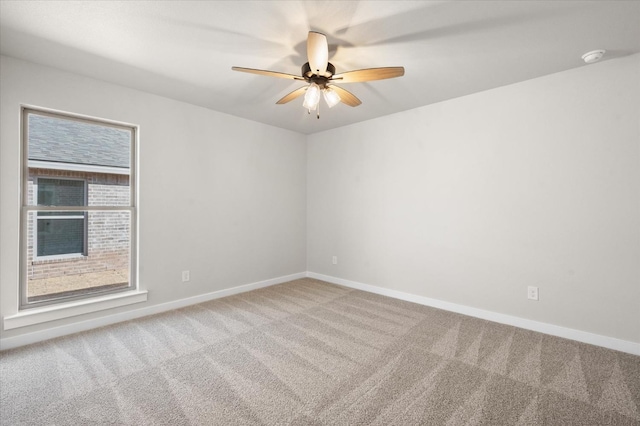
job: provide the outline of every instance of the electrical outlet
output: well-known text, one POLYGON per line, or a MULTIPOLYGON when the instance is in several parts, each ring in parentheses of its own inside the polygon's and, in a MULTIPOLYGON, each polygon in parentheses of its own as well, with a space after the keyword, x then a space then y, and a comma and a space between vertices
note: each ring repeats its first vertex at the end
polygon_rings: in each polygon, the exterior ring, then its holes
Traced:
POLYGON ((332 259, 332 264, 334 265, 338 264, 338 260, 337 256, 333 256, 332 259))
POLYGON ((190 281, 190 271, 186 270, 184 271, 182 271, 182 282, 186 282, 190 281))
POLYGON ((539 301, 538 288, 539 287, 532 286, 528 286, 528 290, 527 295, 528 299, 537 301, 538 299, 539 301))

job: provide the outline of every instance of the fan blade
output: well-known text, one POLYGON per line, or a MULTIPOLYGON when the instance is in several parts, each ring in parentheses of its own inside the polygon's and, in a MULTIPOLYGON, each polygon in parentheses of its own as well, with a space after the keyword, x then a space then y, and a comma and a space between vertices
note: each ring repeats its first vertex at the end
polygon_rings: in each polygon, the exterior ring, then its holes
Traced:
POLYGON ((303 77, 290 74, 272 71, 256 69, 248 68, 237 67, 233 66, 232 70, 267 76, 297 80, 301 80, 305 81, 303 77))
POLYGON ((335 85, 329 86, 339 95, 341 102, 349 106, 354 107, 360 105, 362 102, 354 95, 348 91, 340 87, 335 85))
POLYGON ((307 46, 307 52, 308 60, 312 73, 313 73, 319 76, 324 76, 327 68, 328 60, 328 43, 325 35, 311 30, 308 35, 307 46))
POLYGON ((308 87, 309 86, 304 86, 302 87, 297 89, 291 92, 276 102, 276 104, 284 104, 289 102, 303 95, 306 91, 308 87))
POLYGON ((330 80, 335 80, 341 83, 362 82, 400 77, 404 75, 404 67, 384 67, 382 68, 374 68, 351 71, 334 75, 330 80))

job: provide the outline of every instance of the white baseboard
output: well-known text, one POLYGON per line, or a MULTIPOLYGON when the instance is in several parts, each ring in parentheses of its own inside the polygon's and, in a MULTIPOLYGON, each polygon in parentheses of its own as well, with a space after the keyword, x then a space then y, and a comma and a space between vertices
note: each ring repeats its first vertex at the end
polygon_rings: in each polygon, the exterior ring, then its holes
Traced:
POLYGON ((423 305, 458 313, 495 322, 538 332, 607 348, 640 356, 640 344, 615 338, 541 322, 452 303, 385 288, 311 272, 306 272, 308 277, 351 288, 390 297, 423 305))
POLYGON ((0 339, 0 350, 5 350, 75 333, 113 324, 184 307, 200 303, 282 283, 306 277, 306 273, 302 272, 230 288, 161 304, 144 307, 128 311, 48 329, 0 339))

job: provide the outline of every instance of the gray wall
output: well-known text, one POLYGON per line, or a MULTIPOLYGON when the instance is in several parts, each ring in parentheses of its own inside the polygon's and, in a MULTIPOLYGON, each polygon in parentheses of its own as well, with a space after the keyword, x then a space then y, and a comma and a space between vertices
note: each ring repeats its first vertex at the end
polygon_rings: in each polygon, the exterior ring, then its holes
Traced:
POLYGON ((308 136, 308 271, 472 307, 640 343, 640 55, 615 59, 329 131, 308 136), (528 285, 540 287, 540 301, 528 301, 525 294, 528 285), (331 265, 333 256, 338 256, 338 265, 331 265))
POLYGON ((43 107, 140 125, 139 204, 140 287, 148 290, 148 301, 144 303, 2 332, 4 338, 147 306, 160 304, 233 287, 306 271, 306 143, 303 135, 81 76, 2 56, 0 62, 0 283, 0 316, 15 314, 17 307, 19 200, 19 117, 21 104, 43 107), (191 270, 191 282, 181 283, 181 270, 191 270))

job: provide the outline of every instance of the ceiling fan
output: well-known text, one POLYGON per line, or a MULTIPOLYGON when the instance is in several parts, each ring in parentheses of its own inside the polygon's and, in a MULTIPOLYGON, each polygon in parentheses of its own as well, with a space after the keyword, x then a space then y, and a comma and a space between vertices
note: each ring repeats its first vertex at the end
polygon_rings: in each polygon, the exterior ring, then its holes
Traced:
POLYGON ((334 65, 328 62, 328 45, 326 35, 310 30, 307 41, 307 50, 308 62, 303 65, 300 76, 272 71, 232 66, 232 70, 268 76, 305 81, 309 84, 299 88, 286 95, 275 103, 284 104, 304 95, 303 107, 307 109, 309 113, 313 110, 318 110, 317 116, 319 119, 319 104, 321 93, 330 108, 341 102, 352 107, 360 105, 361 101, 354 95, 348 91, 334 84, 334 82, 347 83, 372 81, 404 76, 404 67, 390 67, 363 69, 336 74, 334 65))

